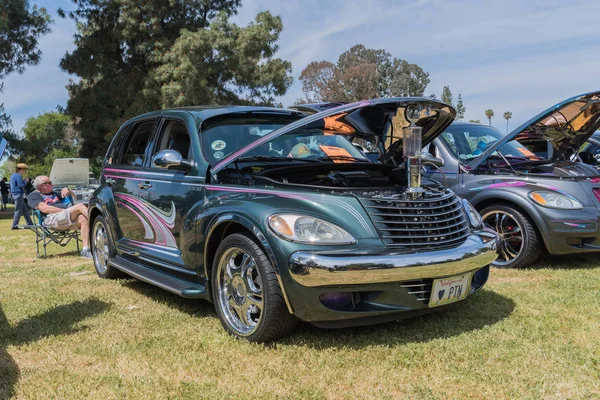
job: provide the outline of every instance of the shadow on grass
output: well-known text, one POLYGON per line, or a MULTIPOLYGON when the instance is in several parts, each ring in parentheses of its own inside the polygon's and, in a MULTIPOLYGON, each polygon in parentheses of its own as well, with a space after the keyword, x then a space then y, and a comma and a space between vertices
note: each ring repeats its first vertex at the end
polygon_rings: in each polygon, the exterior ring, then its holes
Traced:
MULTIPOLYGON (((314 348, 363 348, 370 345, 393 345, 427 341, 456 336, 466 332, 475 331, 496 323, 508 317, 515 308, 515 302, 509 298, 484 289, 463 301, 450 306, 432 310, 432 313, 413 318, 381 324, 339 329, 328 329, 318 328, 302 322, 290 336, 268 345, 274 347, 281 345, 302 345, 314 348)), ((195 317, 212 316, 217 318, 214 305, 204 300, 186 299, 144 282, 132 279, 123 282, 123 286, 131 289, 144 296, 195 317)))
POLYGON ((591 269, 600 268, 600 258, 598 253, 590 253, 588 254, 551 255, 545 254, 533 265, 526 268, 529 269, 550 269, 559 270, 563 269, 567 270, 584 269, 591 269))
POLYGON ((55 258, 71 256, 79 256, 79 251, 78 253, 76 249, 74 250, 68 251, 61 253, 57 253, 48 255, 46 258, 40 258, 40 260, 50 260, 55 258))
POLYGON ((123 282, 123 286, 133 290, 143 296, 151 298, 152 300, 176 309, 193 317, 197 317, 212 316, 217 317, 213 304, 206 300, 200 299, 194 299, 184 298, 165 290, 145 282, 134 279, 128 279, 123 282))
POLYGON ((84 328, 74 326, 85 319, 102 313, 110 308, 110 304, 96 299, 89 299, 58 306, 41 314, 31 317, 19 322, 16 326, 10 327, 0 304, 0 399, 8 399, 14 395, 14 386, 18 380, 20 371, 17 365, 6 349, 10 345, 23 345, 46 337, 76 333, 84 328))
POLYGON ((302 345, 317 349, 328 348, 362 348, 375 345, 400 345, 410 343, 422 343, 437 339, 442 339, 456 336, 468 332, 479 330, 503 320, 511 314, 515 307, 514 300, 485 289, 462 301, 446 308, 434 309, 432 313, 413 318, 375 325, 331 330, 318 328, 308 324, 300 324, 294 333, 289 337, 280 341, 279 344, 302 345))

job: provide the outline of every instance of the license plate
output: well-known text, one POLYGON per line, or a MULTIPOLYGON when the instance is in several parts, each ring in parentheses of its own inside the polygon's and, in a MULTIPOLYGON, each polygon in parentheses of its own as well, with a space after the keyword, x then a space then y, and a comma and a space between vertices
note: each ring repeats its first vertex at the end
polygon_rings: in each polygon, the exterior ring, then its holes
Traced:
POLYGON ((446 278, 435 279, 432 285, 432 289, 429 303, 429 307, 435 307, 455 302, 466 298, 470 290, 472 273, 466 273, 464 274, 446 278))

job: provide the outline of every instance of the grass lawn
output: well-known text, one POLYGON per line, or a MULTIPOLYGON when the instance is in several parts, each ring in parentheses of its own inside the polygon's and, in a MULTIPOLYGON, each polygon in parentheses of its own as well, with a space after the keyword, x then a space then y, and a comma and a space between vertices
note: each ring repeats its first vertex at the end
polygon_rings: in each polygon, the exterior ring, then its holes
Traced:
POLYGON ((493 270, 486 289, 450 308, 420 318, 368 327, 329 331, 302 324, 292 336, 271 345, 256 345, 229 337, 222 328, 210 303, 184 299, 132 279, 113 281, 98 279, 90 262, 75 255, 70 247, 49 246, 49 259, 36 259, 33 231, 11 231, 7 216, 0 220, 0 398, 119 399, 171 398, 246 399, 258 398, 327 399, 399 398, 432 399, 496 398, 569 399, 600 398, 600 257, 552 257, 527 270, 493 270))

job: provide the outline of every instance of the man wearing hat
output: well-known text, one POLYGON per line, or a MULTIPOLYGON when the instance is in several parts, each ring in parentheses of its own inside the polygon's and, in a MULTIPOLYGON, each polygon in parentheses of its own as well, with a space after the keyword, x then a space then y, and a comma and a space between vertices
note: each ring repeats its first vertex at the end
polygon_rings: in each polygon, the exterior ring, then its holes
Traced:
POLYGON ((29 168, 25 163, 19 163, 16 168, 16 172, 11 175, 10 182, 10 188, 12 196, 14 200, 15 207, 14 216, 12 224, 12 230, 19 229, 18 224, 22 215, 24 217, 28 225, 34 225, 29 215, 29 210, 24 200, 24 191, 25 183, 22 176, 24 172, 29 168))

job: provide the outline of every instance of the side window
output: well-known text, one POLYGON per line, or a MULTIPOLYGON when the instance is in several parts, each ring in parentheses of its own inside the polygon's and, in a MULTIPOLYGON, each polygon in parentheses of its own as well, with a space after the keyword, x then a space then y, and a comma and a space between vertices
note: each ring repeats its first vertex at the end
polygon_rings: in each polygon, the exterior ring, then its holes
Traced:
POLYGON ((155 154, 162 150, 174 150, 180 153, 183 158, 191 159, 191 154, 190 137, 186 126, 183 122, 175 120, 166 120, 162 127, 161 131, 159 135, 156 147, 154 151, 155 154))
POLYGON ((123 148, 123 152, 117 164, 121 165, 138 166, 142 166, 144 163, 144 153, 154 125, 155 121, 153 120, 139 123, 134 126, 123 148))
POLYGON ((454 156, 457 157, 459 152, 456 144, 455 139, 452 133, 445 131, 441 136, 443 140, 450 149, 454 156))
POLYGON ((115 135, 107 152, 105 159, 106 164, 112 164, 117 162, 117 156, 120 148, 123 141, 123 136, 125 136, 130 127, 130 124, 128 124, 120 127, 120 128, 115 135))

